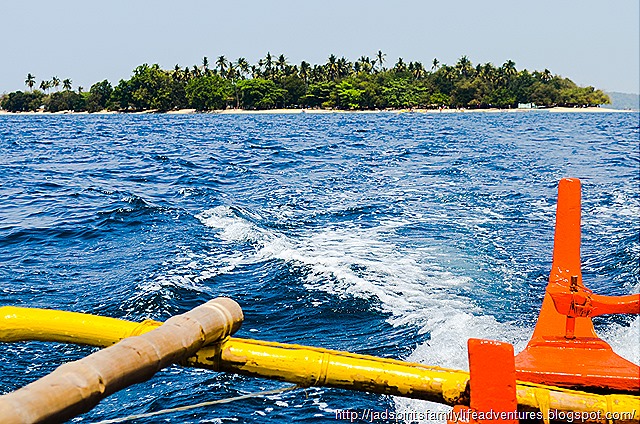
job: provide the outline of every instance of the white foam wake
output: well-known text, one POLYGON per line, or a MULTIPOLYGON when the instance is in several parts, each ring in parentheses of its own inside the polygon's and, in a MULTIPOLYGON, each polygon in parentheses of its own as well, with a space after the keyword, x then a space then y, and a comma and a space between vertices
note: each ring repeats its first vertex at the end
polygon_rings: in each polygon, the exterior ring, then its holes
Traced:
MULTIPOLYGON (((417 326, 421 332, 430 332, 430 341, 416 347, 406 360, 457 369, 468 369, 466 342, 471 337, 493 339, 512 343, 517 353, 524 348, 533 330, 533 323, 528 331, 510 324, 498 322, 493 316, 481 314, 481 310, 468 298, 458 293, 474 284, 470 277, 452 274, 441 265, 441 255, 432 248, 408 248, 392 241, 398 230, 413 221, 388 220, 375 227, 342 227, 337 224, 291 238, 275 230, 262 228, 239 216, 232 208, 220 206, 200 213, 197 217, 203 224, 216 230, 219 238, 226 243, 248 243, 253 249, 246 249, 237 263, 255 263, 267 260, 279 259, 302 271, 307 289, 327 292, 339 297, 353 296, 374 301, 374 305, 389 314, 388 322, 395 326, 406 325, 417 326)), ((606 337, 621 355, 637 363, 639 355, 637 345, 628 341, 639 333, 637 319, 629 332, 628 327, 612 328, 606 337)), ((402 398, 395 398, 397 412, 445 410, 449 407, 427 402, 402 398)))
POLYGON ((204 225, 218 230, 218 237, 227 242, 248 242, 256 248, 242 260, 247 263, 275 259, 279 259, 303 271, 306 289, 324 291, 340 297, 352 296, 375 301, 381 310, 390 314, 389 322, 393 325, 412 324, 429 331, 446 323, 455 315, 479 311, 470 300, 453 292, 470 284, 471 278, 452 275, 437 263, 435 255, 427 249, 407 250, 388 240, 388 236, 409 222, 389 220, 376 227, 342 228, 338 226, 330 226, 316 232, 292 238, 273 230, 266 230, 236 215, 231 208, 221 206, 206 211, 196 216, 204 225))

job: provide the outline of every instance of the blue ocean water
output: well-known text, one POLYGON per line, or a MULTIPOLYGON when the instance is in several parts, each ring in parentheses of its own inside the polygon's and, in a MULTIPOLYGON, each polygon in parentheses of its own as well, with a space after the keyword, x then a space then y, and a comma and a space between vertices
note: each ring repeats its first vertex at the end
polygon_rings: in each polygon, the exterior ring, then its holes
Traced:
MULTIPOLYGON (((148 115, 104 115, 0 116, 0 304, 79 311, 139 321, 145 318, 164 320, 217 296, 231 296, 242 305, 246 318, 238 337, 303 344, 459 368, 466 368, 466 340, 473 336, 509 341, 521 350, 532 333, 550 269, 557 184, 561 177, 579 177, 583 184, 583 274, 585 283, 597 293, 619 295, 640 291, 640 150, 638 113, 532 113, 452 114, 148 115)), ((410 411, 436 408, 424 402, 324 388, 314 388, 140 420, 134 422, 336 422, 336 410, 410 411)), ((173 366, 142 383, 109 397, 74 422, 92 422, 281 387, 284 383, 173 366)), ((40 342, 0 344, 0 393, 8 393, 50 372, 60 364, 90 354, 95 348, 40 342)), ((639 320, 623 316, 597 319, 597 330, 619 353, 638 364, 639 320)))

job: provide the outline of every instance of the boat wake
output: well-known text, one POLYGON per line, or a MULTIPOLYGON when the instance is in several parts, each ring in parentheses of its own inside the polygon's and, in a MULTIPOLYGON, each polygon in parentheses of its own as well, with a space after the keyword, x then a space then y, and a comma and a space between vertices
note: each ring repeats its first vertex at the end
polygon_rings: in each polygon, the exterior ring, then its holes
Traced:
MULTIPOLYGON (((471 337, 493 339, 513 343, 516 352, 523 350, 533 331, 534 322, 527 328, 507 322, 501 322, 478 306, 469 295, 474 283, 473 278, 463 275, 456 275, 445 269, 440 252, 433 248, 408 247, 393 240, 399 230, 415 222, 389 219, 374 227, 330 225, 316 231, 292 235, 270 228, 265 228, 246 218, 236 208, 218 205, 195 216, 206 226, 215 230, 220 241, 240 247, 241 255, 228 258, 234 266, 261 263, 267 261, 282 261, 303 275, 302 285, 309 291, 322 291, 341 298, 355 297, 368 300, 388 316, 387 322, 393 326, 417 326, 419 334, 429 334, 428 341, 417 346, 405 360, 456 369, 468 369, 466 341, 471 337)), ((603 336, 623 357, 638 362, 638 347, 631 341, 638 336, 639 322, 637 318, 630 327, 615 325, 608 328, 603 336)), ((428 402, 402 398, 394 398, 397 411, 407 413, 414 411, 447 411, 448 407, 428 402)))

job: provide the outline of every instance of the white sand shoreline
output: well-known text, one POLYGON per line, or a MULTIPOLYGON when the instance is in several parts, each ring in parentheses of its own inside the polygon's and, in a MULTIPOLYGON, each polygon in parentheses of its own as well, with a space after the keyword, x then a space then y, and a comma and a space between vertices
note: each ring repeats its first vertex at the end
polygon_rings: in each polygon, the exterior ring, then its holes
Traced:
POLYGON ((88 112, 84 111, 76 112, 72 111, 50 112, 41 111, 19 112, 10 112, 0 109, 0 115, 91 115, 124 114, 167 114, 172 115, 205 114, 235 115, 296 114, 344 114, 353 113, 360 114, 383 113, 397 113, 448 114, 473 113, 530 113, 534 112, 561 113, 638 113, 638 110, 625 110, 597 107, 573 108, 556 107, 541 109, 499 109, 495 108, 489 109, 404 109, 382 110, 356 110, 320 109, 279 109, 257 110, 230 109, 201 112, 194 109, 185 109, 160 112, 153 110, 138 112, 121 112, 104 110, 97 112, 88 112))

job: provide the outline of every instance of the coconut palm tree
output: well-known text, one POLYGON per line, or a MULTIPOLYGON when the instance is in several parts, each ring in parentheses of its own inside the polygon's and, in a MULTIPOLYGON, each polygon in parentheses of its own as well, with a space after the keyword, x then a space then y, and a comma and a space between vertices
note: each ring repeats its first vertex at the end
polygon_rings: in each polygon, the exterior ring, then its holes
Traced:
POLYGON ((516 65, 514 61, 510 60, 507 60, 502 66, 502 67, 505 72, 505 74, 511 76, 516 74, 517 73, 515 65, 516 65))
POLYGON ((384 71, 385 69, 383 66, 385 61, 386 55, 380 50, 379 50, 376 55, 376 59, 379 66, 380 71, 384 71))
POLYGON ((407 70, 407 69, 406 65, 401 57, 400 57, 394 67, 394 70, 398 72, 403 72, 407 70))
POLYGON ((328 59, 326 66, 327 71, 329 79, 334 80, 337 78, 338 74, 338 68, 337 59, 335 55, 331 54, 328 59))
POLYGON ((352 65, 344 56, 337 60, 337 63, 338 77, 343 77, 347 76, 351 73, 352 69, 352 65))
POLYGON ((305 61, 302 61, 300 65, 299 72, 299 76, 304 80, 305 84, 305 88, 307 88, 309 83, 310 73, 311 67, 309 63, 305 61))
POLYGON ((251 74, 252 78, 256 79, 257 78, 261 78, 262 74, 261 68, 261 64, 262 60, 260 60, 258 64, 259 65, 252 65, 251 68, 251 74))
POLYGON ((218 69, 221 76, 224 76, 227 69, 229 63, 223 54, 221 57, 220 55, 216 61, 217 70, 218 69))
POLYGON ((28 73, 25 83, 29 88, 32 92, 33 90, 33 86, 35 85, 36 79, 35 81, 35 76, 30 73, 28 73))
POLYGON ((285 69, 287 64, 287 60, 285 56, 282 53, 278 58, 275 63, 276 70, 280 72, 284 72, 285 69))
POLYGON ((473 68, 471 62, 466 55, 465 55, 460 58, 456 64, 455 68, 460 74, 461 75, 465 77, 469 76, 472 72, 473 68))
POLYGON ((421 62, 410 62, 410 68, 411 72, 414 77, 415 81, 423 77, 426 73, 424 67, 421 62))
POLYGON ((273 58, 270 54, 268 51, 265 57, 263 65, 264 65, 264 71, 263 75, 267 77, 271 77, 273 73, 273 58))
POLYGON ((233 83, 238 76, 239 74, 235 65, 230 62, 228 62, 227 68, 225 73, 225 77, 233 83))
POLYGON ((208 68, 209 64, 208 58, 205 55, 202 62, 203 68, 204 73, 207 74, 209 70, 208 68))
POLYGON ((40 85, 40 89, 46 92, 50 89, 52 84, 51 83, 50 81, 41 81, 40 85))
POLYGON ((62 81, 64 91, 65 90, 70 91, 72 87, 72 80, 68 78, 62 81))
POLYGON ((440 63, 438 59, 436 58, 434 58, 432 62, 432 66, 431 69, 433 70, 437 70, 439 67, 440 63))
POLYGON ((57 90, 60 85, 60 79, 56 76, 54 76, 51 81, 52 86, 57 90))
POLYGON ((370 74, 373 68, 373 66, 372 62, 370 58, 365 56, 362 56, 355 62, 354 67, 354 71, 356 66, 359 68, 359 71, 355 71, 358 72, 360 71, 365 73, 370 74))
POLYGON ((241 57, 237 59, 236 64, 241 77, 244 78, 250 73, 249 63, 248 62, 244 57, 241 57))
POLYGON ((178 64, 177 63, 174 67, 172 74, 172 79, 176 81, 180 81, 182 78, 182 70, 180 65, 178 64))

